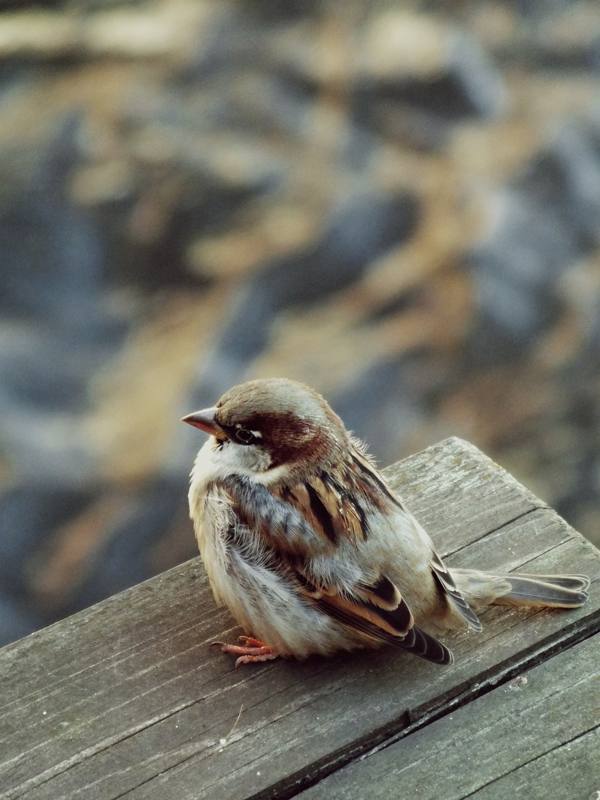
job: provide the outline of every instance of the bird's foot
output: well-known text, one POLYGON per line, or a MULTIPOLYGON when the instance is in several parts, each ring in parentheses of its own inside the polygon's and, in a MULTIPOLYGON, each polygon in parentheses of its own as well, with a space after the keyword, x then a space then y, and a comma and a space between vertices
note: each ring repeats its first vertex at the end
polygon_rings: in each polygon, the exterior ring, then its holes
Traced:
POLYGON ((260 640, 250 636, 240 636, 239 640, 243 645, 237 645, 220 642, 213 642, 212 645, 220 647, 221 652, 237 656, 235 663, 236 668, 243 664, 256 663, 277 659, 278 655, 271 646, 267 645, 260 640))

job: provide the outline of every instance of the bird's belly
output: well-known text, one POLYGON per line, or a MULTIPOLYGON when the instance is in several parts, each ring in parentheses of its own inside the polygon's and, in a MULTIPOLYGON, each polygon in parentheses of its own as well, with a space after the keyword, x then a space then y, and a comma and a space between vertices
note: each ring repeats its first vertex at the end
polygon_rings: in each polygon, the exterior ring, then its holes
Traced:
POLYGON ((310 600, 300 596, 287 580, 269 567, 266 559, 257 553, 254 561, 215 537, 209 541, 205 539, 202 543, 201 552, 211 587, 217 603, 225 605, 246 632, 266 642, 280 654, 303 658, 313 654, 329 655, 340 650, 351 650, 365 646, 365 640, 350 629, 327 616, 313 606, 310 600))

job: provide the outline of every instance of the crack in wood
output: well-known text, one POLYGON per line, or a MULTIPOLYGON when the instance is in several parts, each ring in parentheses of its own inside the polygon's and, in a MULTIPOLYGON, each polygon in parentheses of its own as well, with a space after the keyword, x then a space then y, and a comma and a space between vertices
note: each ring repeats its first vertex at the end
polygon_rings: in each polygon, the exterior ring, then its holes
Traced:
POLYGON ((458 693, 442 698, 432 707, 428 704, 422 709, 407 709, 401 720, 407 723, 394 731, 390 725, 368 736, 368 740, 357 740, 349 747, 336 752, 299 772, 263 790, 248 796, 247 800, 289 800, 303 791, 317 784, 330 775, 357 760, 362 760, 386 749, 400 740, 433 723, 450 713, 474 701, 513 679, 520 674, 537 666, 600 632, 600 613, 596 612, 588 617, 583 618, 562 630, 559 638, 552 636, 520 654, 519 659, 501 664, 499 670, 495 667, 478 677, 474 684, 460 687, 458 693), (378 740, 373 747, 373 739, 378 740))
POLYGON ((511 769, 483 784, 473 791, 463 795, 456 800, 466 800, 475 796, 485 788, 494 784, 512 774, 517 772, 527 766, 533 764, 551 753, 558 751, 589 735, 593 731, 599 729, 600 725, 595 725, 567 740, 559 743, 545 751, 517 765, 511 769))
MULTIPOLYGON (((186 709, 207 699, 207 694, 181 705, 159 717, 155 718, 147 724, 137 729, 127 732, 119 738, 106 742, 100 747, 91 751, 80 751, 79 757, 71 762, 64 761, 56 766, 52 774, 40 773, 36 778, 44 776, 42 780, 33 779, 20 785, 20 789, 26 788, 24 792, 10 796, 12 800, 20 800, 30 789, 39 787, 57 778, 97 755, 102 753, 144 731, 149 729, 186 709)), ((273 668, 273 664, 266 664, 260 671, 256 671, 234 684, 226 687, 228 691, 250 682, 258 679, 273 668)), ((165 772, 172 770, 200 754, 204 749, 210 756, 210 751, 214 749, 214 745, 209 747, 201 747, 183 759, 171 765, 165 772)), ((273 722, 295 713, 302 705, 306 705, 309 700, 270 720, 273 722)), ((207 728, 204 734, 208 734, 223 721, 219 721, 207 728)), ((278 693, 272 693, 254 706, 256 708, 278 693)), ((115 800, 139 788, 137 786, 129 789, 123 794, 111 800, 115 800)), ((154 774, 146 781, 140 782, 140 787, 155 779, 154 774)), ((30 754, 26 753, 19 757, 19 763, 30 754)), ((317 675, 326 669, 324 665, 323 668, 316 671, 317 675)), ((240 738, 251 735, 253 731, 249 731, 240 738)), ((285 692, 284 687, 279 693, 285 692)), ((234 667, 229 672, 235 672, 234 667)))
POLYGON ((469 541, 453 549, 442 553, 444 559, 449 558, 459 553, 477 543, 481 542, 496 533, 500 532, 505 528, 512 524, 537 511, 543 510, 547 510, 548 506, 533 506, 533 507, 521 513, 484 533, 475 539, 469 541))
MULTIPOLYGON (((143 726, 137 728, 129 731, 117 738, 106 741, 96 748, 85 751, 80 751, 74 759, 70 762, 65 761, 55 766, 50 775, 46 773, 41 773, 20 786, 26 791, 24 793, 11 796, 16 800, 24 796, 24 794, 32 788, 40 786, 64 774, 75 767, 89 759, 138 734, 145 730, 147 730, 181 712, 181 711, 207 699, 211 695, 209 694, 180 705, 173 709, 168 713, 156 717, 143 726)), ((422 708, 415 710, 409 708, 405 709, 401 717, 402 720, 406 719, 409 728, 401 727, 401 733, 396 739, 392 739, 381 746, 373 749, 373 753, 388 746, 398 739, 403 737, 405 731, 411 732, 420 728, 421 726, 420 722, 428 717, 429 710, 426 706, 422 708)), ((264 666, 261 670, 254 673, 236 684, 226 687, 230 690, 238 686, 256 679, 268 671, 274 668, 274 664, 269 664, 264 666)), ((528 560, 522 563, 517 569, 541 557, 552 550, 565 544, 569 539, 568 537, 536 554, 533 559, 528 560)), ((170 771, 193 758, 207 748, 202 748, 169 766, 165 771, 170 771)), ((489 642, 496 636, 501 636, 507 627, 492 636, 481 640, 483 642, 489 642)), ((531 512, 525 512, 506 523, 508 525, 526 515, 531 512)), ((30 755, 32 751, 19 755, 18 763, 21 763, 22 759, 30 755)), ((119 798, 124 796, 139 787, 135 786, 123 794, 118 796, 119 798)), ((540 609, 529 614, 529 618, 544 611, 540 609)), ((145 785, 145 783, 155 779, 156 776, 151 776, 147 781, 143 781, 139 786, 145 785)), ((490 532, 490 534, 502 529, 505 525, 500 527, 490 532)), ((518 620, 513 627, 517 627, 522 621, 518 620)), ((205 733, 208 733, 215 726, 211 726, 205 733)), ((235 671, 233 667, 229 672, 233 674, 235 671)), ((161 687, 153 687, 149 692, 161 687)), ((472 695, 473 700, 480 695, 472 695)), ((237 628, 231 628, 232 632, 237 628)), ((316 670, 318 674, 322 670, 316 670)), ((472 688, 468 690, 472 694, 472 688)), ((390 729, 386 725, 386 730, 390 729)), ((303 785, 303 789, 308 787, 303 785)), ((195 669, 189 671, 192 673, 195 669)), ((11 762, 5 762, 6 765, 11 762)), ((364 753, 362 757, 366 757, 364 753)), ((111 712, 115 710, 114 707, 111 712)))

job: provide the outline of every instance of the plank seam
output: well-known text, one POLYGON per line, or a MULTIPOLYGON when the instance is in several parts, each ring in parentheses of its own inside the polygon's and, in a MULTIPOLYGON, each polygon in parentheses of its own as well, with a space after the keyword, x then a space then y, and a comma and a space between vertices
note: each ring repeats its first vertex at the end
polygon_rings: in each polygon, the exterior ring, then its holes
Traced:
POLYGON ((489 531, 483 533, 475 539, 469 541, 452 550, 443 553, 443 558, 449 558, 459 553, 475 544, 500 531, 504 528, 537 511, 544 510, 553 510, 548 506, 540 505, 542 506, 534 506, 510 519, 505 521, 489 531))
MULTIPOLYGON (((78 753, 70 759, 64 761, 55 767, 51 774, 47 774, 50 770, 33 777, 15 787, 12 792, 20 791, 20 793, 6 795, 11 800, 20 800, 30 789, 39 787, 63 775, 86 761, 143 732, 196 704, 203 701, 216 692, 211 693, 177 706, 143 725, 125 732, 118 738, 113 738, 96 748, 89 748, 78 753)), ((260 672, 256 672, 229 686, 228 690, 258 679, 264 679, 265 673, 273 669, 274 665, 268 664, 260 672)), ((191 759, 197 757, 203 750, 198 750, 170 766, 163 772, 171 771, 191 759)), ((154 775, 111 800, 117 800, 157 777, 154 775)), ((270 721, 276 721, 295 712, 297 707, 270 721)), ((21 762, 23 757, 30 755, 32 751, 28 751, 24 756, 20 756, 12 769, 16 769, 21 762)), ((208 733, 221 723, 217 722, 204 732, 208 733)), ((276 695, 272 694, 263 699, 257 706, 276 695)), ((187 741, 196 741, 195 737, 187 741)), ((234 667, 229 672, 235 672, 234 667)))
MULTIPOLYGON (((454 698, 442 698, 431 708, 426 705, 417 710, 406 709, 400 717, 380 731, 381 741, 373 748, 373 739, 377 737, 377 733, 370 735, 368 743, 358 741, 351 744, 349 749, 342 750, 341 761, 333 754, 335 760, 327 762, 334 766, 307 783, 303 782, 298 791, 302 791, 309 786, 319 782, 329 774, 345 766, 357 757, 363 759, 380 750, 384 749, 405 736, 410 734, 459 707, 468 703, 512 678, 524 665, 529 668, 543 662, 562 649, 567 649, 593 634, 593 628, 586 634, 584 624, 579 639, 576 632, 573 638, 564 637, 555 641, 549 649, 543 650, 548 641, 538 643, 538 650, 543 651, 539 661, 528 663, 527 658, 512 665, 510 675, 501 672, 498 677, 491 673, 496 667, 488 671, 488 677, 478 682, 478 691, 473 693, 473 683, 459 691, 454 698), (398 724, 406 726, 398 729, 398 724)), ((24 796, 28 789, 45 784, 88 759, 124 740, 128 739, 178 713, 187 707, 199 702, 202 698, 196 699, 173 709, 140 727, 133 730, 115 740, 106 743, 101 747, 85 754, 79 753, 71 763, 63 763, 62 768, 41 780, 39 775, 13 789, 21 793, 8 795, 16 800, 24 796)), ((568 537, 560 542, 554 544, 546 550, 520 565, 518 569, 569 541, 568 537)), ((187 761, 198 756, 197 752, 169 766, 165 772, 175 769, 187 761)), ((251 797, 257 800, 276 796, 269 793, 271 788, 251 797)), ((594 615, 576 621, 573 626, 590 621, 593 627, 594 615)), ((277 798, 293 797, 297 792, 293 790, 291 794, 276 794, 277 798)), ((123 797, 138 788, 136 785, 118 797, 123 797)), ((141 784, 154 780, 157 776, 152 776, 141 784)), ((310 765, 306 769, 312 769, 310 765)))
POLYGON ((531 669, 593 636, 600 634, 600 612, 576 621, 568 628, 562 630, 560 638, 549 637, 528 650, 519 654, 518 660, 495 666, 467 686, 463 685, 453 697, 447 697, 434 707, 412 710, 408 708, 395 724, 409 723, 399 730, 391 731, 389 726, 379 734, 380 740, 373 748, 373 740, 377 735, 370 734, 367 741, 354 741, 350 747, 329 755, 327 759, 310 765, 302 771, 248 797, 247 800, 289 800, 305 790, 319 783, 325 778, 357 760, 363 760, 383 750, 404 738, 507 683, 523 672, 531 669), (474 683, 478 688, 473 690, 474 683))

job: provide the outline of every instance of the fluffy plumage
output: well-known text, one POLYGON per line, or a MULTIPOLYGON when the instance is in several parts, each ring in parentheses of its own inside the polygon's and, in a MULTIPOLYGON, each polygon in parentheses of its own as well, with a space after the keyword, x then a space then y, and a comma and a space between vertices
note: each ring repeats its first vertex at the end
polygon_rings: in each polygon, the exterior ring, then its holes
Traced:
POLYGON ((238 656, 237 663, 261 661, 281 655, 302 658, 312 654, 394 645, 438 664, 451 663, 453 654, 430 633, 463 626, 482 629, 475 610, 493 603, 545 605, 572 608, 585 602, 589 580, 582 576, 493 575, 473 570, 448 569, 434 548, 430 538, 387 484, 362 445, 348 431, 324 399, 308 386, 284 379, 251 381, 232 388, 212 408, 188 415, 183 420, 211 434, 197 456, 192 470, 189 503, 199 547, 216 601, 227 606, 248 635, 243 645, 223 645, 223 650, 238 656))

